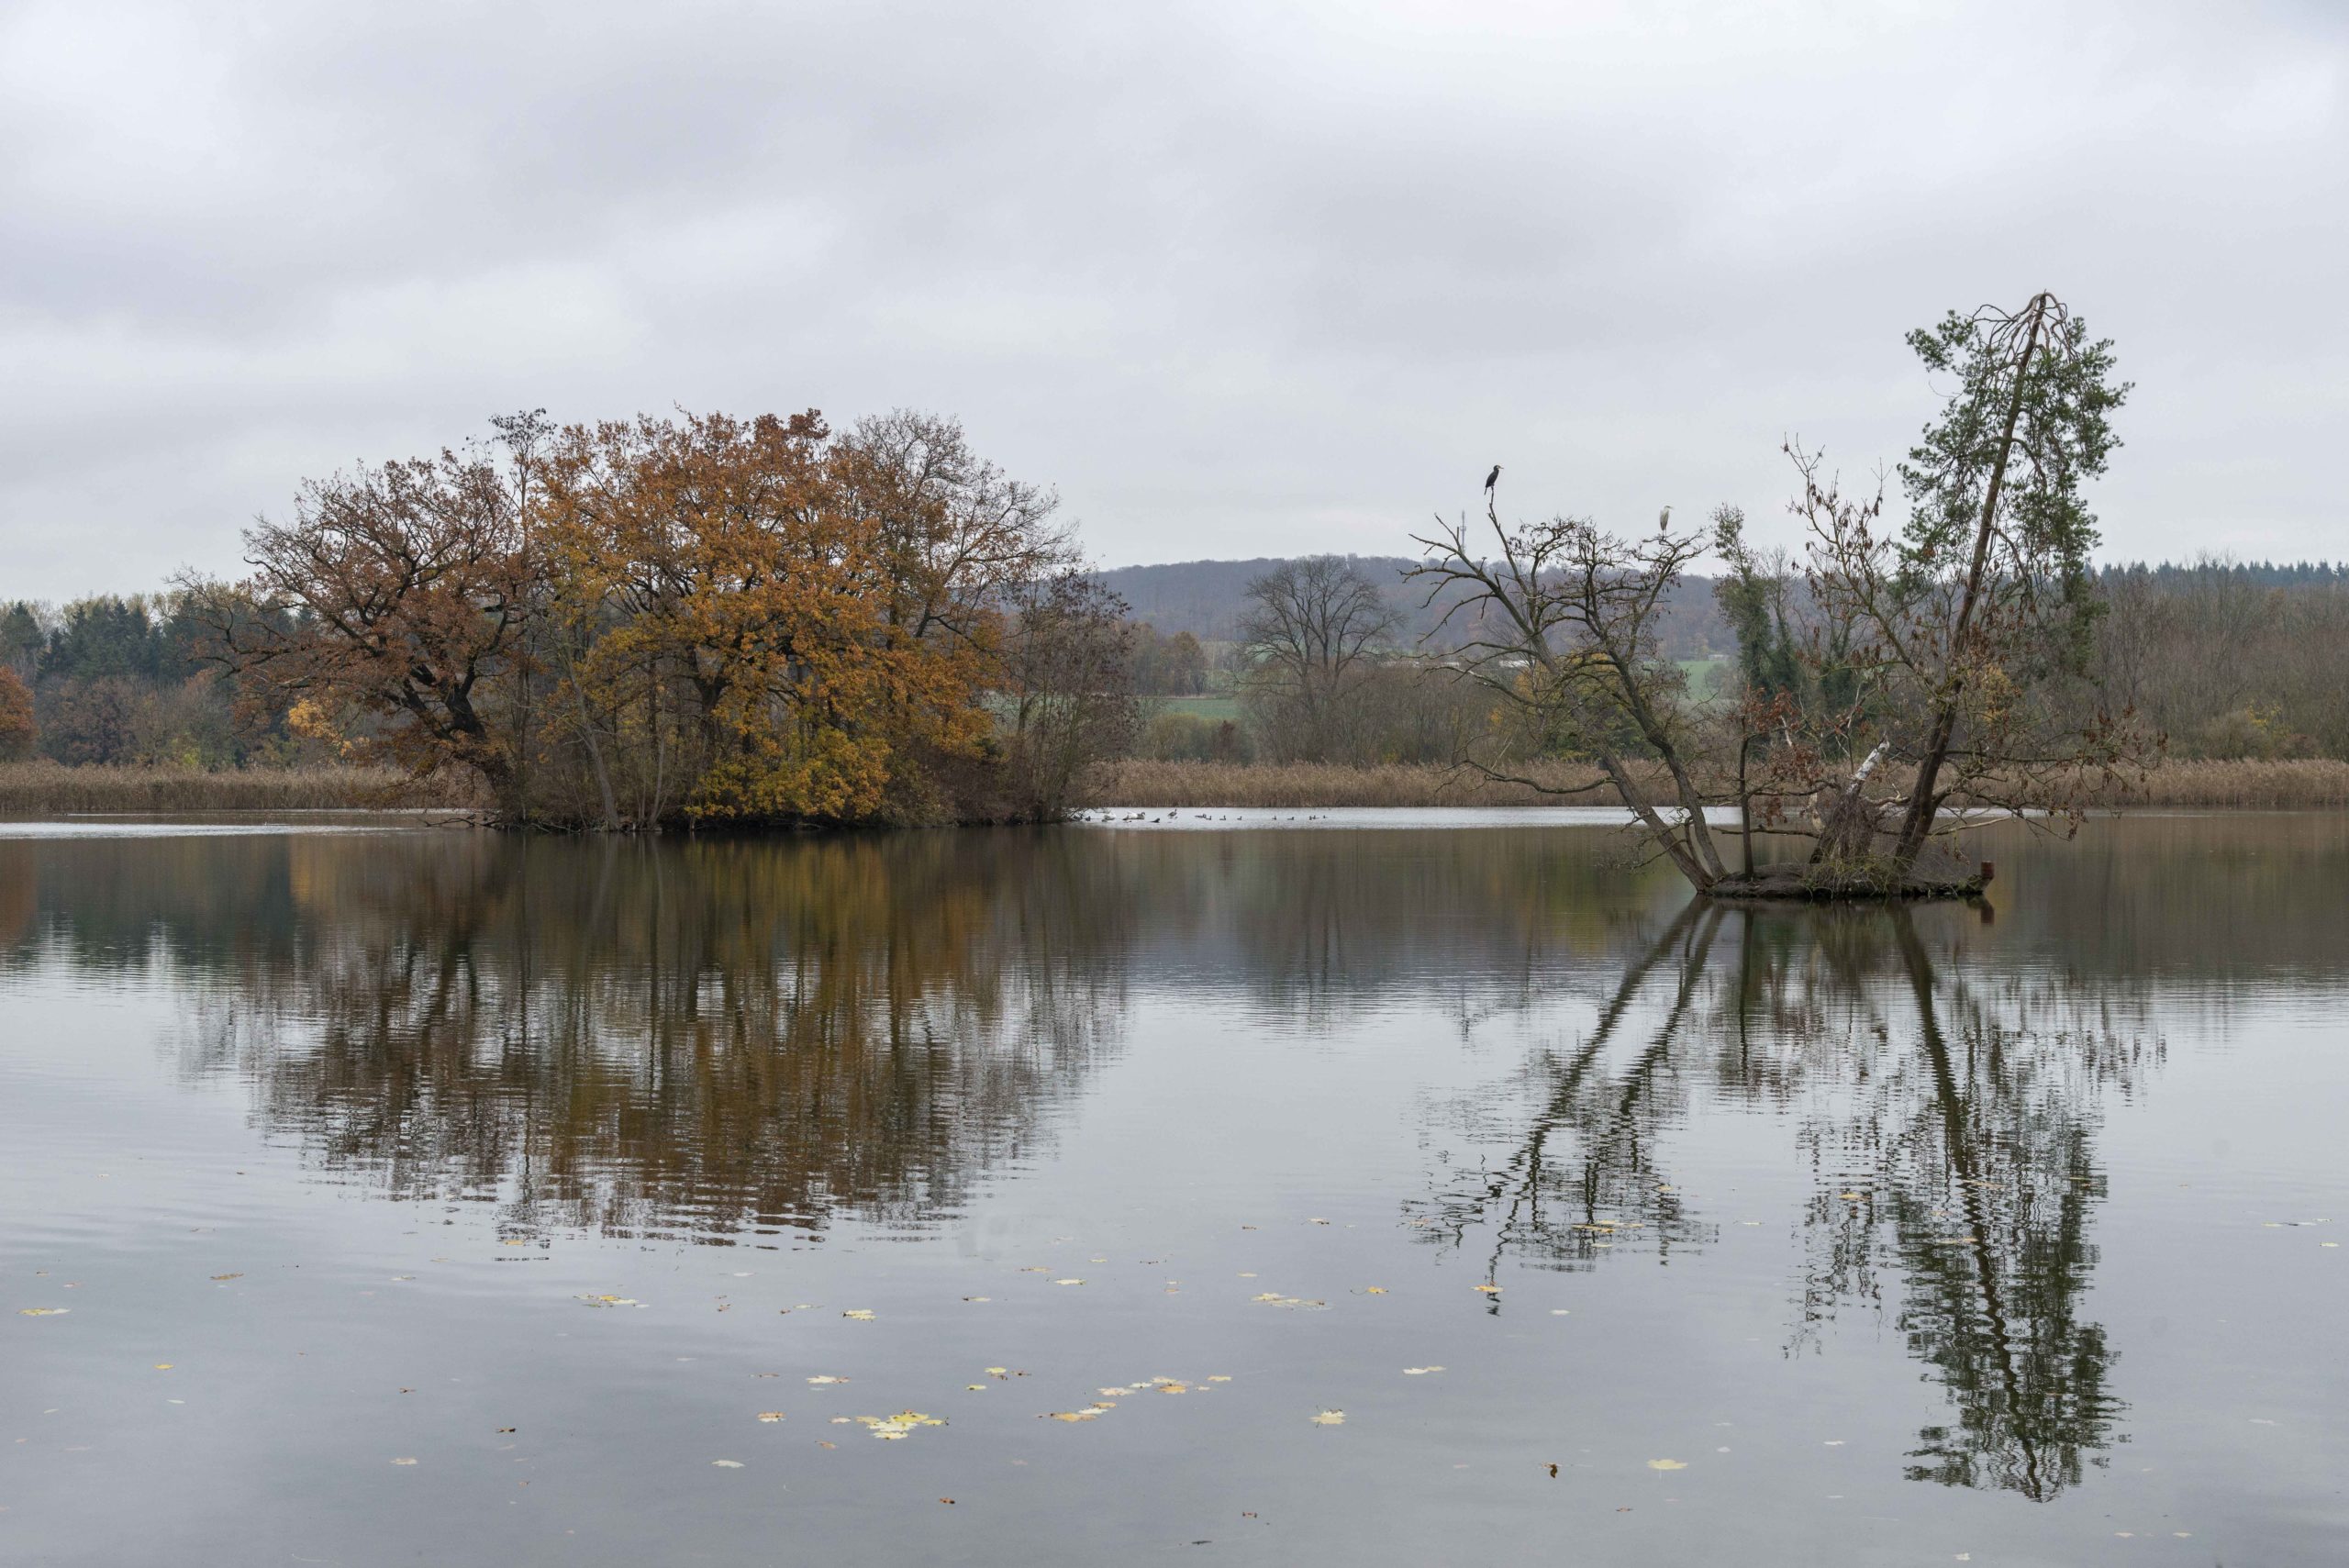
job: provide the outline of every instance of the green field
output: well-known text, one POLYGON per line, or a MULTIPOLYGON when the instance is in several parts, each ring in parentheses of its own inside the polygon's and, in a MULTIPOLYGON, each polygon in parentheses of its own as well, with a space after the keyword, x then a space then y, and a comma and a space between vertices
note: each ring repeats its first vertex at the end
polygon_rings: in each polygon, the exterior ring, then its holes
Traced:
POLYGON ((1228 695, 1192 696, 1153 696, 1141 698, 1147 712, 1153 714, 1163 712, 1189 714, 1217 721, 1238 721, 1241 716, 1238 698, 1228 695))

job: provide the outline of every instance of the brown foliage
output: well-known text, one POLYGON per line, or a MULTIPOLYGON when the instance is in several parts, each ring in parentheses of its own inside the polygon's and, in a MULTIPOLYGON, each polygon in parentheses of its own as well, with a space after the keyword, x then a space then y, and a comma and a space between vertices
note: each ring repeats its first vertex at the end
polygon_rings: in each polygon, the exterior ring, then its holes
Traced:
POLYGON ((30 693, 14 671, 0 665, 0 761, 18 762, 31 755, 38 737, 30 693))

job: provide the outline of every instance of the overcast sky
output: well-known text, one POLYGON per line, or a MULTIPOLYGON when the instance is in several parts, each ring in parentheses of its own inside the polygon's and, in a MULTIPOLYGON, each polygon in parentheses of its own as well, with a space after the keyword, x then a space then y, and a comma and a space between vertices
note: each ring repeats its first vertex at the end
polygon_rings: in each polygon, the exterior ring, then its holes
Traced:
POLYGON ((342 5, 0 3, 0 598, 152 587, 179 566, 233 574, 241 528, 315 473, 461 441, 495 411, 542 405, 564 420, 669 409, 946 410, 1014 474, 1052 484, 1103 564, 1331 550, 1395 554, 1431 510, 1471 505, 1495 460, 1510 512, 1577 512, 1642 529, 1659 507, 1741 504, 1785 542, 1783 434, 1824 443, 1848 473, 1898 458, 1938 399, 1900 339, 1943 310, 2054 289, 2116 344, 2132 395, 2111 477, 2096 493, 2110 557, 2349 555, 2338 467, 2349 437, 2349 5, 2338 0, 1744 4, 1109 5, 342 5))

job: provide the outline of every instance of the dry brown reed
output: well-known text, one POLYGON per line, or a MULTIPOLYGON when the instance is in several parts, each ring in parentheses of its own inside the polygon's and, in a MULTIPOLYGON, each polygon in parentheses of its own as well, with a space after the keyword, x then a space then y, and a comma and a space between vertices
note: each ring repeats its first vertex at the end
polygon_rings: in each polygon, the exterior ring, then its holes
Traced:
MULTIPOLYGON (((1521 784, 1491 782, 1471 772, 1430 765, 1251 764, 1131 760, 1107 765, 1093 776, 1084 803, 1092 806, 1289 808, 1355 806, 1513 806, 1555 804, 1613 805, 1612 792, 1604 788, 1561 799, 1521 784)), ((2335 808, 2349 806, 2349 762, 2332 760, 2170 761, 2154 769, 2142 788, 2091 789, 2084 802, 2093 808, 2154 807, 2247 808, 2335 808)), ((1586 765, 1547 762, 1522 770, 1554 788, 1586 784, 1599 777, 1596 768, 1586 765)))
POLYGON ((69 766, 44 761, 0 764, 0 816, 20 817, 89 813, 190 813, 476 806, 483 803, 471 782, 453 776, 417 780, 392 769, 336 765, 280 769, 257 768, 213 772, 162 766, 69 766))

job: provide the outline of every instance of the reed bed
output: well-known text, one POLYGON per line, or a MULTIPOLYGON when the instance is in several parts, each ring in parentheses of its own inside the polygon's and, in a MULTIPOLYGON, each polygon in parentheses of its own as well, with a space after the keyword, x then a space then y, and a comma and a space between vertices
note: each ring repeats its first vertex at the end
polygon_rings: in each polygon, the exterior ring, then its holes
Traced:
MULTIPOLYGON (((1361 806, 1525 806, 1556 804, 1614 805, 1613 792, 1604 787, 1564 799, 1521 784, 1492 782, 1473 773, 1433 765, 1254 764, 1130 760, 1105 765, 1091 778, 1084 804, 1095 806, 1285 808, 1361 806)), ((2300 809, 2349 807, 2349 762, 2333 760, 2171 761, 2154 769, 2142 788, 2092 789, 2085 803, 2097 809, 2151 807, 2300 809)), ((1600 777, 1595 766, 1547 762, 1522 770, 1554 789, 1587 784, 1600 777)))
POLYGON ((455 777, 414 778, 393 769, 342 765, 209 771, 163 766, 71 766, 39 761, 0 764, 0 816, 21 817, 91 813, 193 813, 478 806, 483 802, 469 781, 455 777))

